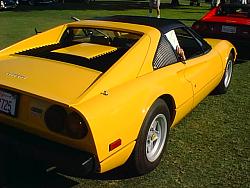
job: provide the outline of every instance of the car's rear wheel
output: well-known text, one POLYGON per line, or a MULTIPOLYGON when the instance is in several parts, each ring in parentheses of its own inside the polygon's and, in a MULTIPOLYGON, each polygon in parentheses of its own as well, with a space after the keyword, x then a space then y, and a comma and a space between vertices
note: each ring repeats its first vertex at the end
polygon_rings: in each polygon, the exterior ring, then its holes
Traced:
POLYGON ((132 160, 132 165, 133 169, 136 174, 141 175, 149 172, 156 168, 160 162, 165 149, 169 131, 170 119, 170 115, 168 107, 165 102, 161 99, 157 99, 151 107, 148 112, 144 121, 137 140, 133 153, 131 160, 132 160))
POLYGON ((223 77, 221 81, 217 87, 215 89, 215 93, 218 94, 222 94, 226 93, 228 89, 231 82, 232 75, 233 69, 233 63, 234 59, 232 54, 231 52, 228 58, 226 66, 223 77))

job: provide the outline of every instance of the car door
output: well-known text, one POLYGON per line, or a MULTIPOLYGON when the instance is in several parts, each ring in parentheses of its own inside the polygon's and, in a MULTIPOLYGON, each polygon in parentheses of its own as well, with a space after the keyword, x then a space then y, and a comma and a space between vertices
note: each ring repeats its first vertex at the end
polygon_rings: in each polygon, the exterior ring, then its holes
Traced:
POLYGON ((213 51, 209 45, 202 39, 197 36, 191 31, 187 28, 177 28, 175 30, 177 38, 179 42, 180 46, 184 51, 186 57, 185 64, 185 78, 192 83, 194 96, 194 102, 193 106, 195 106, 210 93, 214 86, 216 82, 216 78, 217 78, 221 71, 222 66, 218 60, 218 56, 217 52, 213 51))
POLYGON ((175 123, 184 117, 187 113, 191 111, 193 103, 193 92, 191 83, 185 79, 185 65, 183 62, 179 62, 173 48, 172 48, 170 43, 167 39, 166 36, 162 36, 158 46, 157 51, 154 58, 153 64, 154 70, 152 74, 150 74, 153 81, 153 78, 157 78, 158 82, 156 87, 161 87, 161 89, 165 90, 165 93, 173 96, 175 101, 176 109, 175 123))

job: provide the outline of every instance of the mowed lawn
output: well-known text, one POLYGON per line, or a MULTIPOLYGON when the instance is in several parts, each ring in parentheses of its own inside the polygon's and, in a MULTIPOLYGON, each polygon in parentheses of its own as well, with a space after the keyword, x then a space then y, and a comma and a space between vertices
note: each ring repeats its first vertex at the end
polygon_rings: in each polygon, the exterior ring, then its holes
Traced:
MULTIPOLYGON (((167 149, 158 168, 151 173, 138 177, 132 177, 127 174, 129 172, 116 171, 102 175, 96 175, 88 177, 75 177, 63 175, 54 171, 41 176, 36 173, 27 171, 25 166, 15 175, 20 177, 10 178, 10 185, 14 187, 49 187, 53 188, 74 187, 153 187, 232 187, 250 187, 250 96, 250 89, 249 85, 250 75, 250 60, 246 61, 237 61, 234 67, 234 72, 232 82, 228 93, 224 95, 210 95, 202 102, 185 118, 174 128, 171 129, 170 136, 167 149)), ((26 7, 22 7, 14 11, 0 11, 0 49, 1 49, 34 34, 34 27, 39 31, 43 31, 63 23, 71 21, 69 17, 74 16, 82 19, 99 16, 103 16, 119 14, 134 15, 147 15, 147 1, 97 1, 97 6, 87 7, 83 4, 67 4, 63 6, 59 5, 55 7, 32 7, 32 9, 26 7)), ((176 8, 170 8, 168 2, 163 0, 161 17, 178 19, 190 26, 196 20, 209 10, 209 5, 204 3, 199 7, 190 7, 188 1, 182 1, 183 6, 176 8)), ((17 171, 17 167, 12 169, 17 171)))

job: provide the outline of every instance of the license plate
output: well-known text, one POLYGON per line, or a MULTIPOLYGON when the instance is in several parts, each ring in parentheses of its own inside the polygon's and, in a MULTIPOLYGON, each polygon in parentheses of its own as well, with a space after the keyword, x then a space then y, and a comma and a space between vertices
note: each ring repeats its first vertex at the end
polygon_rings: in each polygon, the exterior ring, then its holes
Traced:
POLYGON ((4 90, 0 90, 0 112, 4 113, 8 115, 16 117, 17 105, 19 97, 18 94, 8 91, 4 90))
POLYGON ((230 26, 222 25, 222 30, 221 31, 225 33, 236 33, 236 27, 234 26, 230 26))

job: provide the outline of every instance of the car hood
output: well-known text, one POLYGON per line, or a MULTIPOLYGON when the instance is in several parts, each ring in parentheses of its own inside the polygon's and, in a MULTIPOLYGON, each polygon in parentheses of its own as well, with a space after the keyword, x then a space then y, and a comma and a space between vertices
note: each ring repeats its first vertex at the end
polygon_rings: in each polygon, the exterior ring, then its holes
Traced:
POLYGON ((75 65, 65 63, 53 60, 49 60, 41 58, 27 56, 17 55, 11 55, 4 58, 0 59, 0 87, 14 88, 21 91, 34 95, 42 97, 59 102, 70 105, 72 103, 92 85, 102 73, 98 71, 75 65))

